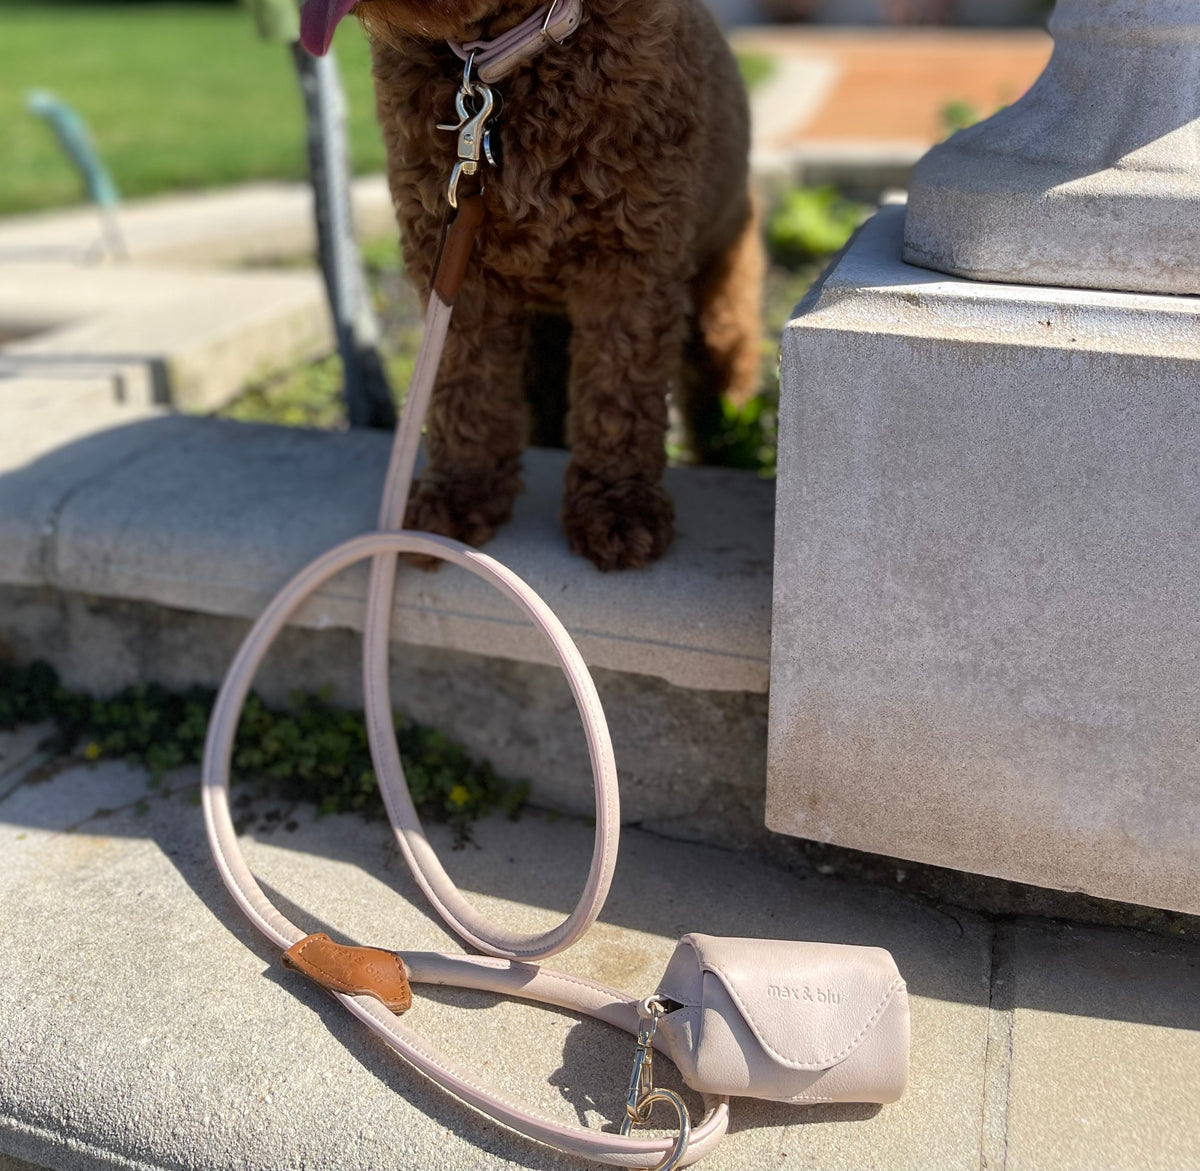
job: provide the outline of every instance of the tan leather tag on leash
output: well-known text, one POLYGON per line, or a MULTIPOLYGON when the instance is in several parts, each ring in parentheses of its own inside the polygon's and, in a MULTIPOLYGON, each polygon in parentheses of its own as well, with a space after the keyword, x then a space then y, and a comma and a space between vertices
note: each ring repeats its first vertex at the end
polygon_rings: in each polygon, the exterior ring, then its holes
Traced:
POLYGON ((301 972, 328 990, 349 994, 366 994, 378 999, 391 1011, 398 1014, 406 1012, 412 1005, 412 994, 404 964, 397 954, 379 949, 338 945, 326 933, 308 935, 283 954, 280 961, 287 967, 301 972))
POLYGON ((464 280, 475 239, 484 218, 483 196, 476 194, 461 198, 458 212, 450 223, 444 237, 434 276, 433 288, 445 305, 452 304, 464 280))

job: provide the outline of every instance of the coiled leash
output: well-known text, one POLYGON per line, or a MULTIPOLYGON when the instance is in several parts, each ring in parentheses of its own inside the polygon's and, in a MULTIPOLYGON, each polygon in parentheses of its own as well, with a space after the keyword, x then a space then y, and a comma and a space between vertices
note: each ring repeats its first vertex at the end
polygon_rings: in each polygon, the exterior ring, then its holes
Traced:
MULTIPOLYGON (((424 419, 442 356, 452 312, 484 214, 482 195, 459 193, 464 177, 477 177, 492 159, 488 122, 498 103, 489 86, 471 75, 482 46, 465 46, 467 62, 457 100, 458 159, 448 182, 447 199, 456 211, 445 232, 426 315, 424 336, 395 437, 376 532, 353 537, 315 560, 284 586, 246 636, 220 689, 208 730, 202 769, 202 795, 206 828, 219 872, 234 898, 258 931, 286 952, 285 962, 316 980, 411 1064, 455 1095, 519 1133, 565 1151, 618 1166, 665 1169, 694 1162, 716 1146, 728 1127, 728 1099, 706 1094, 706 1115, 692 1128, 681 1099, 653 1087, 651 1049, 657 1013, 652 1005, 611 988, 529 963, 558 953, 580 938, 598 916, 609 889, 616 860, 620 817, 615 764, 610 735, 594 684, 575 643, 547 605, 523 580, 492 558, 455 540, 402 528, 424 419), (576 908, 557 926, 541 934, 522 934, 492 923, 472 907, 446 874, 423 830, 407 786, 394 732, 389 690, 390 625, 398 554, 414 554, 461 566, 509 597, 548 639, 573 694, 586 734, 596 802, 595 842, 585 887, 576 908), (308 935, 275 907, 254 878, 241 852, 229 808, 230 761, 238 720, 256 671, 273 641, 302 603, 336 574, 367 558, 371 563, 363 644, 364 705, 373 761, 396 840, 419 885, 449 926, 485 957, 396 952, 338 945, 324 935, 308 935), (478 1083, 430 1047, 396 1015, 411 1003, 408 981, 488 990, 585 1013, 639 1035, 638 1055, 622 1134, 603 1133, 542 1118, 478 1083), (666 1102, 679 1113, 678 1138, 628 1138, 630 1124, 645 1123, 655 1102, 666 1102)), ((564 15, 557 0, 531 30, 537 37, 562 26, 564 15)), ((499 56, 514 61, 529 47, 510 37, 499 56)), ((562 0, 577 25, 580 0, 562 0)))

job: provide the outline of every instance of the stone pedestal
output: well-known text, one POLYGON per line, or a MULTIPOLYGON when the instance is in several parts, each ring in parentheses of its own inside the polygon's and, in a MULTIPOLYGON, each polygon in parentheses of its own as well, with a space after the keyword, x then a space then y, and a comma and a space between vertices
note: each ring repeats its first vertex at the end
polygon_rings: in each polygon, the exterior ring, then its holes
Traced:
POLYGON ((904 256, 910 263, 981 280, 1189 294, 1200 293, 1200 0, 1059 0, 1050 25, 1056 48, 1044 74, 1021 100, 932 150, 918 165, 912 177, 904 256))
POLYGON ((892 206, 866 225, 785 331, 775 573, 767 821, 777 831, 907 859, 1200 914, 1200 302, 1188 298, 995 285, 935 275, 901 261, 903 208, 892 206))

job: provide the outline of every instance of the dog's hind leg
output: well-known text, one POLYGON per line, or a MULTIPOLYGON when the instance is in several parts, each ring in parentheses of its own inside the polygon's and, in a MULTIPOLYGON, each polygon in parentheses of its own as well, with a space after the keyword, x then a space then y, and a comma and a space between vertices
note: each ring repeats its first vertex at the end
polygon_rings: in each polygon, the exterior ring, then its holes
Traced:
MULTIPOLYGON (((528 428, 527 409, 523 394, 522 372, 527 330, 526 315, 503 288, 493 288, 478 277, 465 283, 455 303, 455 312, 427 418, 426 447, 428 462, 413 486, 404 527, 445 535, 477 547, 488 540, 511 516, 514 500, 521 488, 520 459, 528 428)), ((422 558, 410 558, 424 568, 435 567, 422 558)))
POLYGON ((733 243, 709 265, 694 283, 695 319, 679 399, 692 453, 697 462, 709 462, 714 458, 713 439, 720 427, 723 397, 739 408, 756 395, 762 383, 763 345, 762 313, 765 260, 758 216, 751 211, 733 243))

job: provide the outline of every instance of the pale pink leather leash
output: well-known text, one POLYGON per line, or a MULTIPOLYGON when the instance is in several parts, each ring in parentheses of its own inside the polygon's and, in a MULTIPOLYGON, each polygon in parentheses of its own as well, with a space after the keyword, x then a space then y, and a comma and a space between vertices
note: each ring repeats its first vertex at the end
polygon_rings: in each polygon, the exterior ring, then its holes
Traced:
MULTIPOLYGON (((619 798, 611 739, 594 684, 579 651, 552 611, 527 584, 496 560, 456 541, 402 528, 425 412, 434 386, 458 286, 465 263, 482 208, 478 195, 465 200, 449 232, 427 311, 424 338, 395 439, 380 514, 380 531, 350 539, 313 561, 282 588, 246 636, 223 683, 210 720, 202 768, 203 811, 209 840, 222 880, 251 922, 273 943, 286 950, 308 935, 273 906, 246 864, 231 817, 228 791, 231 756, 239 717, 258 667, 273 641, 300 605, 334 575, 368 557, 372 560, 364 635, 364 703, 374 764, 397 841, 420 886, 454 932, 493 958, 425 953, 401 953, 412 982, 453 985, 507 994, 591 1015, 637 1034, 637 998, 583 979, 520 962, 555 955, 580 937, 599 915, 611 883, 619 837, 619 798), (584 890, 574 911, 555 928, 540 934, 521 934, 493 924, 470 905, 446 873, 425 834, 409 794, 397 748, 388 685, 390 630, 397 557, 401 552, 431 557, 465 568, 509 597, 547 638, 575 696, 588 744, 596 802, 595 844, 584 890)), ((374 997, 330 992, 417 1069, 459 1098, 523 1135, 566 1151, 605 1163, 638 1168, 657 1167, 670 1159, 677 1145, 673 1138, 635 1139, 544 1119, 478 1083, 435 1050, 374 997)), ((729 1126, 728 1099, 706 1096, 705 1118, 693 1128, 682 1162, 691 1163, 715 1147, 729 1126)))

